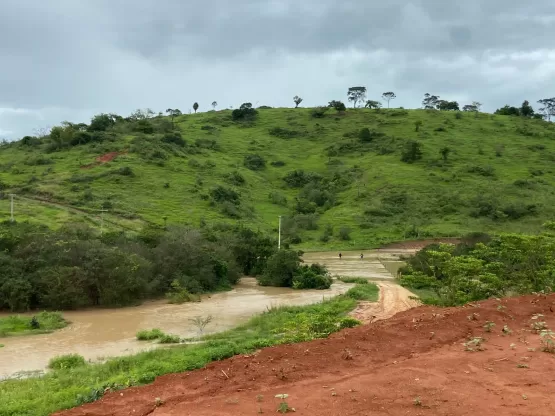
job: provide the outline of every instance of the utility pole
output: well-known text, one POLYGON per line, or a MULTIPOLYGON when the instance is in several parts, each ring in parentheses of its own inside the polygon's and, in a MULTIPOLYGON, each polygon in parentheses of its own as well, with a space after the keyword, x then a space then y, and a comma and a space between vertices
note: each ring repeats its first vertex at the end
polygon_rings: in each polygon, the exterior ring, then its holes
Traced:
POLYGON ((279 220, 278 233, 278 250, 280 250, 281 242, 281 216, 279 216, 279 220))
POLYGON ((15 194, 10 194, 11 201, 10 204, 11 219, 10 217, 11 222, 13 222, 15 221, 14 216, 14 198, 15 194))

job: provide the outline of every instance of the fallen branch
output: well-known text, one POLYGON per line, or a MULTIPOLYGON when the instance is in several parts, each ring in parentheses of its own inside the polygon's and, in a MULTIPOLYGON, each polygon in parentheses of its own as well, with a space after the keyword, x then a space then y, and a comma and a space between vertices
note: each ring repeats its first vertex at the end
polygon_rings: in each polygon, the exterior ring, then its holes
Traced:
POLYGON ((224 372, 226 371, 222 370, 221 371, 228 380, 229 378, 229 376, 224 372))

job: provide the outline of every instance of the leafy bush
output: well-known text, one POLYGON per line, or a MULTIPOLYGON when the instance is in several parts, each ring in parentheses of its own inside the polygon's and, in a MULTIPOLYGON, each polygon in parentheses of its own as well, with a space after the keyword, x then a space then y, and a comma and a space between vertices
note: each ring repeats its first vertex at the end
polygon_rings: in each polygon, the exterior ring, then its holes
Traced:
POLYGON ((285 162, 281 161, 277 160, 279 161, 274 161, 270 163, 272 166, 277 167, 281 167, 285 166, 285 162))
POLYGON ((245 185, 246 181, 243 175, 237 171, 233 171, 228 173, 224 175, 224 179, 229 183, 233 185, 238 186, 245 185))
POLYGON ((299 188, 311 182, 317 182, 321 180, 322 176, 316 173, 310 172, 306 172, 303 170, 295 170, 288 173, 283 179, 287 185, 293 188, 299 188))
POLYGON ((466 170, 470 173, 474 173, 485 177, 495 177, 495 171, 493 167, 491 166, 483 166, 485 167, 479 166, 471 166, 466 170))
POLYGON ((346 317, 340 320, 339 326, 341 329, 350 328, 352 328, 361 325, 361 322, 358 320, 350 317, 346 317))
POLYGON ((232 189, 228 188, 219 185, 213 189, 209 192, 213 200, 218 203, 229 202, 235 205, 240 204, 240 198, 238 193, 232 189))
POLYGON ((165 143, 171 143, 181 147, 184 147, 186 144, 185 140, 182 137, 181 133, 177 131, 172 132, 164 134, 162 137, 162 141, 165 143))
POLYGON ((244 156, 244 166, 249 169, 254 171, 263 170, 265 167, 266 163, 265 159, 261 156, 257 154, 249 154, 244 156))
POLYGON ((333 100, 328 103, 328 107, 333 108, 337 111, 339 112, 343 112, 346 111, 346 107, 344 103, 340 101, 336 100, 333 100))
POLYGON ((269 130, 269 135, 284 139, 288 139, 297 137, 301 134, 298 131, 286 129, 287 128, 278 127, 274 127, 269 130))
POLYGON ((131 167, 127 166, 125 166, 120 168, 119 168, 117 172, 119 175, 126 176, 134 176, 134 173, 131 167))
POLYGON ((283 206, 287 206, 287 198, 283 195, 277 192, 271 192, 269 195, 269 199, 272 204, 283 206))
POLYGON ((180 304, 188 302, 196 302, 200 301, 200 297, 196 295, 190 293, 186 288, 182 287, 178 279, 174 279, 170 286, 170 291, 166 295, 167 300, 168 298, 168 303, 173 304, 180 304))
POLYGON ((418 160, 422 159, 422 153, 419 142, 413 140, 409 140, 405 145, 403 149, 401 157, 401 161, 407 163, 413 163, 418 160))
POLYGON ((301 260, 297 252, 289 250, 281 250, 268 258, 266 269, 263 275, 257 277, 259 284, 263 286, 291 287, 293 283, 293 278, 299 269, 301 260))
POLYGON ((180 337, 176 335, 168 334, 163 334, 159 339, 159 343, 163 344, 167 344, 180 343, 181 341, 180 337))
POLYGON ((204 149, 212 150, 216 151, 220 149, 220 146, 218 142, 214 140, 204 138, 200 138, 195 140, 195 145, 197 148, 204 149))
POLYGON ((329 110, 329 107, 321 106, 319 107, 317 107, 312 110, 311 115, 314 118, 323 118, 328 110, 329 110))
POLYGON ((243 103, 239 109, 232 110, 232 121, 251 121, 255 119, 258 115, 258 111, 252 107, 252 103, 243 103))
POLYGON ((365 284, 367 284, 369 283, 368 279, 355 277, 340 277, 337 279, 345 283, 365 284))
POLYGON ((69 355, 58 356, 53 358, 49 360, 48 368, 55 370, 63 370, 76 368, 84 366, 87 364, 85 360, 81 355, 75 354, 67 354, 69 355))
POLYGON ((300 266, 295 275, 292 281, 292 287, 295 289, 329 289, 332 283, 332 279, 324 266, 317 264, 309 266, 307 265, 300 266))
POLYGON ((351 233, 351 229, 348 227, 341 227, 339 230, 339 238, 344 241, 347 241, 351 239, 350 234, 351 233))
POLYGON ((155 340, 161 338, 164 334, 160 329, 156 328, 155 328, 151 330, 142 330, 138 332, 137 332, 136 336, 137 340, 142 341, 148 341, 155 340))

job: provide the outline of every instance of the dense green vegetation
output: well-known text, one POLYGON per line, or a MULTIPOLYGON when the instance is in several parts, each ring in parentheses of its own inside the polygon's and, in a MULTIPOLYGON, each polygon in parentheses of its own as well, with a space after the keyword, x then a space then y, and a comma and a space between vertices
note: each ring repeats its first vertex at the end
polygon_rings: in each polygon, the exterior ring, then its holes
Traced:
POLYGON ((17 142, 3 144, 0 150, 0 189, 6 197, 0 200, 0 213, 9 218, 9 193, 15 193, 15 218, 57 227, 69 221, 83 221, 108 230, 139 230, 146 224, 187 224, 197 227, 203 224, 239 221, 249 228, 277 234, 277 216, 282 215, 283 243, 303 248, 368 247, 406 238, 459 235, 474 231, 538 232, 543 222, 555 215, 554 173, 555 125, 533 117, 527 107, 512 116, 479 113, 477 105, 464 106, 465 111, 452 111, 452 103, 429 95, 425 110, 365 108, 346 109, 337 102, 317 109, 252 107, 246 104, 237 109, 185 115, 174 109, 168 117, 139 111, 126 118, 108 114, 98 115, 88 124, 62 124, 43 137, 26 137, 17 142), (99 209, 106 210, 101 221, 99 209))
MULTIPOLYGON (((418 293, 424 302, 444 306, 454 306, 491 297, 499 297, 538 292, 551 293, 555 287, 555 235, 549 232, 537 235, 527 235, 505 234, 493 237, 485 235, 476 235, 464 240, 459 245, 445 244, 435 244, 431 245, 407 260, 408 265, 400 270, 400 283, 418 293)), ((553 222, 546 225, 551 227, 553 222)))
MULTIPOLYGON (((345 317, 346 313, 354 308, 357 302, 353 297, 360 299, 359 289, 356 285, 344 295, 309 306, 272 308, 267 312, 253 318, 246 324, 229 331, 204 337, 203 345, 178 346, 170 349, 159 349, 131 356, 111 359, 102 364, 86 364, 75 356, 58 358, 52 362, 53 371, 42 377, 22 380, 10 380, 0 383, 0 416, 46 416, 57 410, 70 408, 83 403, 99 399, 104 393, 105 389, 115 389, 152 382, 159 375, 201 368, 211 361, 225 359, 236 354, 247 353, 263 347, 284 343, 303 341, 325 337, 341 328, 354 326, 358 323, 351 318, 345 317)), ((364 285, 365 300, 376 301, 378 290, 374 285, 364 285)))
POLYGON ((0 223, 0 309, 20 310, 37 309, 73 309, 90 306, 121 306, 135 304, 144 299, 166 295, 171 302, 178 303, 198 299, 197 294, 229 287, 236 282, 242 273, 254 275, 263 271, 268 257, 276 251, 276 243, 262 234, 239 226, 217 225, 199 230, 181 226, 163 228, 147 227, 136 235, 120 232, 106 232, 102 234, 84 224, 68 224, 56 230, 24 223, 0 223))
POLYGON ((48 333, 67 326, 67 323, 60 313, 54 312, 42 312, 34 316, 16 316, 0 317, 0 337, 16 335, 23 335, 44 333, 48 333))

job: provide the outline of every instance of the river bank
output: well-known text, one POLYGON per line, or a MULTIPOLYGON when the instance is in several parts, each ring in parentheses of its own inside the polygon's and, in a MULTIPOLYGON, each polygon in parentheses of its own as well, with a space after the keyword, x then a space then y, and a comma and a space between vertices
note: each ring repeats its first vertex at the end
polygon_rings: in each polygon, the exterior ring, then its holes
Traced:
MULTIPOLYGON (((22 380, 9 380, 0 382, 0 415, 37 416, 46 416, 57 410, 65 409, 96 400, 102 396, 105 390, 122 388, 151 382, 159 375, 191 370, 201 368, 209 362, 224 359, 237 354, 246 354, 261 348, 284 343, 297 342, 323 337, 342 328, 354 324, 352 320, 344 319, 349 311, 353 310, 359 301, 376 301, 378 297, 378 289, 373 283, 355 286, 357 290, 333 297, 312 305, 302 306, 269 306, 265 312, 252 318, 246 323, 231 330, 207 336, 203 345, 190 345, 156 349, 129 356, 110 359, 100 364, 90 364, 76 368, 52 371, 41 377, 35 377, 22 380)), ((339 286, 345 288, 353 286, 344 284, 339 286)), ((218 317, 225 320, 225 313, 218 317)))

